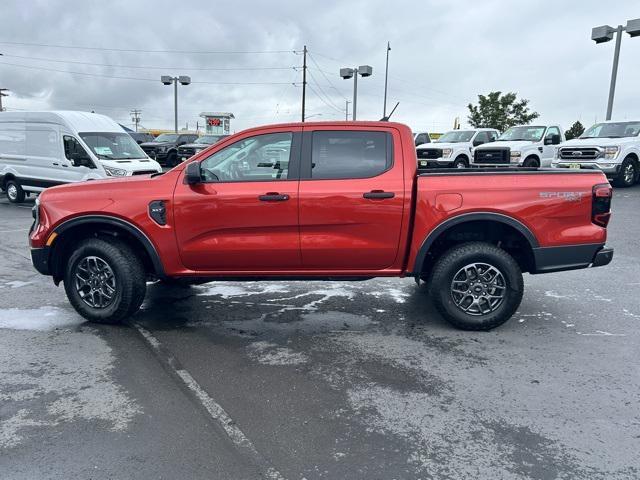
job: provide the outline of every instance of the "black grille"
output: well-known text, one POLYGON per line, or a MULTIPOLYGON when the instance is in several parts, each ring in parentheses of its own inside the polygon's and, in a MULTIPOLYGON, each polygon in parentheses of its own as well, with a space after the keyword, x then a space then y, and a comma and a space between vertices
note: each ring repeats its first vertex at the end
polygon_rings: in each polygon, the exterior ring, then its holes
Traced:
POLYGON ((149 146, 144 146, 142 147, 141 147, 145 153, 146 153, 149 155, 153 153, 155 153, 155 147, 149 146))
POLYGON ((592 160, 599 158, 600 154, 600 150, 594 147, 564 147, 560 149, 560 159, 579 161, 592 160))
POLYGON ((195 148, 184 147, 180 147, 178 150, 178 156, 183 157, 190 157, 194 155, 196 153, 195 148))
POLYGON ((417 157, 421 159, 434 159, 441 158, 442 156, 442 150, 440 149, 433 148, 429 148, 427 149, 418 149, 417 152, 417 157))
POLYGON ((474 163, 479 164, 495 164, 499 165, 510 164, 510 149, 506 147, 504 148, 482 149, 476 149, 474 153, 474 163))

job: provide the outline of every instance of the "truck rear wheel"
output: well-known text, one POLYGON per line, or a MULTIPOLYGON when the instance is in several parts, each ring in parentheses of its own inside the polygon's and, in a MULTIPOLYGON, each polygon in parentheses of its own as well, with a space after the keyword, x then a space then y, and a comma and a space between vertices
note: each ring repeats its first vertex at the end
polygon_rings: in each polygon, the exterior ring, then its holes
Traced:
POLYGON ((146 291, 146 280, 143 266, 131 248, 121 241, 91 238, 81 242, 68 259, 64 280, 64 285, 67 296, 74 309, 87 320, 98 323, 115 324, 132 315, 138 310, 144 299, 146 291))
POLYGON ((5 187, 8 200, 12 203, 20 203, 24 202, 25 198, 25 193, 20 184, 15 180, 8 180, 5 187))
POLYGON ((480 242, 471 242, 456 246, 444 253, 434 266, 430 287, 435 306, 445 319, 456 327, 467 330, 490 330, 506 322, 515 312, 519 306, 523 295, 523 280, 521 271, 515 260, 505 251, 491 244, 480 242))

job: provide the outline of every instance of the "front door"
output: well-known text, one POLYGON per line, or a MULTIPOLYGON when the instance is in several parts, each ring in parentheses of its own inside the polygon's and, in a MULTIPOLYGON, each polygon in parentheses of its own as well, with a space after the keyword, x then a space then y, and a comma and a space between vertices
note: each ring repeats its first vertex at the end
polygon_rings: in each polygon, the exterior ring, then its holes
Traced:
POLYGON ((303 268, 318 270, 381 270, 394 264, 398 251, 405 196, 402 151, 399 140, 386 130, 355 128, 351 130, 333 130, 329 127, 316 127, 312 130, 305 129, 303 147, 300 188, 300 231, 303 268))
POLYGON ((301 136, 299 129, 274 128, 270 133, 249 135, 229 145, 217 149, 201 162, 204 183, 189 185, 179 179, 174 194, 174 208, 176 233, 181 259, 186 268, 196 271, 263 271, 299 268, 301 263, 298 224, 298 171, 301 136))

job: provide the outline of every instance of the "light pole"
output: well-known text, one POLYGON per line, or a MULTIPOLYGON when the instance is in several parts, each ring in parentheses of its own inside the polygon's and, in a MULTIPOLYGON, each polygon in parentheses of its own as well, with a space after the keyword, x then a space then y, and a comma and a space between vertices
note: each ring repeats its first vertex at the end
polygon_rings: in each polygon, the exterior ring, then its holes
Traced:
POLYGON ((358 74, 363 77, 367 77, 372 75, 372 67, 367 65, 362 65, 356 68, 340 68, 340 75, 343 79, 347 79, 354 78, 353 103, 352 116, 352 120, 356 121, 357 99, 357 82, 358 74))
POLYGON ((165 85, 174 85, 174 129, 177 134, 178 130, 178 99, 177 88, 178 82, 183 85, 189 85, 191 82, 191 78, 188 76, 180 76, 176 77, 166 76, 162 75, 161 78, 161 82, 165 85))
POLYGON ((626 26, 620 25, 616 28, 606 25, 593 28, 591 38, 596 44, 608 42, 613 39, 614 34, 616 34, 616 39, 611 78, 607 109, 606 120, 611 120, 616 83, 619 58, 621 42, 622 32, 625 31, 632 37, 640 36, 640 19, 628 20, 626 26))

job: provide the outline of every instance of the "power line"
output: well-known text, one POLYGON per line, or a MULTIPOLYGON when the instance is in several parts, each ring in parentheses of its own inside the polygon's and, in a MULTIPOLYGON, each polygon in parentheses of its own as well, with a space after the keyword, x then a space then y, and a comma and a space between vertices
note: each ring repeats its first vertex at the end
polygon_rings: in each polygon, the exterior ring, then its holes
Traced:
POLYGON ((338 111, 342 112, 342 109, 341 109, 334 104, 329 95, 327 95, 325 91, 324 91, 319 83, 311 71, 310 69, 309 72, 310 76, 314 83, 318 88, 321 93, 323 94, 326 99, 333 107, 335 109, 338 111))
POLYGON ((3 56, 7 58, 13 58, 38 61, 84 65, 106 67, 140 69, 156 69, 160 70, 169 69, 176 69, 198 71, 243 71, 266 70, 289 70, 298 68, 293 66, 283 67, 262 66, 258 67, 196 67, 174 66, 149 66, 131 65, 111 64, 87 62, 70 60, 65 60, 26 56, 4 54, 3 56))
POLYGON ((317 69, 322 75, 333 90, 344 99, 346 100, 346 98, 335 86, 320 67, 313 57, 310 53, 309 57, 316 67, 317 69))
MULTIPOLYGON (((85 72, 81 72, 57 69, 45 67, 23 65, 4 62, 0 62, 0 65, 4 65, 35 70, 47 71, 94 77, 118 79, 125 80, 144 81, 157 83, 159 80, 155 78, 132 77, 109 75, 85 72)), ((200 81, 193 81, 190 83, 197 84, 224 85, 283 85, 291 83, 289 82, 222 82, 200 81)))
POLYGON ((309 83, 308 86, 311 91, 315 94, 317 98, 321 101, 327 106, 341 113, 344 111, 340 109, 329 103, 319 95, 317 91, 312 87, 311 83, 309 83))
POLYGON ((48 44, 37 43, 17 42, 0 41, 1 45, 11 45, 31 47, 44 47, 49 48, 72 49, 100 51, 128 52, 131 53, 147 53, 192 54, 255 54, 288 53, 295 53, 295 51, 290 49, 282 50, 233 50, 223 51, 225 50, 213 51, 183 50, 158 50, 136 49, 129 49, 70 45, 48 44))

